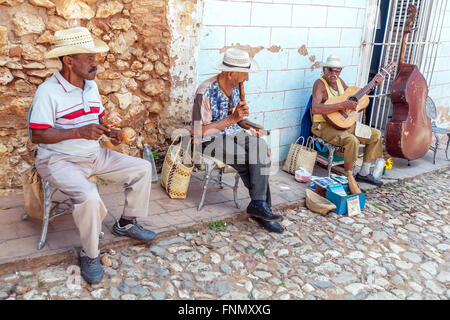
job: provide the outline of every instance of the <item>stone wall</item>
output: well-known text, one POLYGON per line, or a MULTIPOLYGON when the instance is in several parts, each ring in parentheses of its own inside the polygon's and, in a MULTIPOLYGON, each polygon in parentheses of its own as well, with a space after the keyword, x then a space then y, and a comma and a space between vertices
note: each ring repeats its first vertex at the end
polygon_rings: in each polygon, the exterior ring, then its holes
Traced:
POLYGON ((172 28, 176 31, 177 38, 184 39, 183 33, 188 33, 195 39, 195 31, 179 28, 180 23, 192 22, 195 30, 195 21, 187 19, 196 12, 197 0, 188 1, 174 0, 104 0, 0 0, 0 189, 20 187, 20 173, 27 169, 33 160, 32 151, 36 146, 28 141, 26 123, 27 113, 37 87, 62 66, 58 59, 44 59, 43 54, 53 46, 54 31, 76 26, 84 26, 91 30, 93 36, 107 42, 111 51, 97 55, 98 63, 97 82, 106 111, 118 111, 123 116, 123 126, 130 126, 137 131, 136 143, 115 147, 103 140, 104 147, 115 148, 119 151, 139 157, 144 143, 148 143, 153 150, 163 154, 167 147, 166 138, 170 133, 170 129, 180 121, 188 117, 186 95, 182 98, 171 96, 172 80, 172 73, 177 72, 177 88, 190 81, 190 77, 182 77, 178 69, 174 69, 172 65, 189 65, 187 56, 180 64, 179 57, 170 53, 172 28), (184 21, 167 22, 168 2, 175 3, 179 11, 184 12, 184 21), (184 107, 184 112, 176 112, 176 107, 168 108, 171 104, 184 107), (166 114, 178 115, 173 119, 167 118, 166 114))

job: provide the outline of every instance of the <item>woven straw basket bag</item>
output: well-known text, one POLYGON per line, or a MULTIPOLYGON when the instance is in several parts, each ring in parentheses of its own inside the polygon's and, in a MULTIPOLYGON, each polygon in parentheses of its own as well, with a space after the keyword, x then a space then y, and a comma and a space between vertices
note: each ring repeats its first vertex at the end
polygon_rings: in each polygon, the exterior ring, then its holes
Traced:
MULTIPOLYGON (((191 157, 188 151, 183 150, 183 137, 181 135, 174 139, 167 152, 164 162, 161 174, 161 184, 168 194, 171 199, 185 199, 186 197, 194 165, 191 157), (178 144, 174 144, 177 140, 181 140, 178 144)), ((186 150, 190 150, 191 141, 190 137, 186 150)))
POLYGON ((313 138, 309 137, 305 145, 304 137, 300 136, 293 145, 291 144, 289 152, 285 162, 283 166, 283 170, 291 174, 295 174, 295 171, 300 167, 302 167, 311 174, 312 174, 315 163, 316 162, 317 152, 314 148, 314 143, 313 138), (298 141, 302 138, 302 143, 298 145, 298 141))

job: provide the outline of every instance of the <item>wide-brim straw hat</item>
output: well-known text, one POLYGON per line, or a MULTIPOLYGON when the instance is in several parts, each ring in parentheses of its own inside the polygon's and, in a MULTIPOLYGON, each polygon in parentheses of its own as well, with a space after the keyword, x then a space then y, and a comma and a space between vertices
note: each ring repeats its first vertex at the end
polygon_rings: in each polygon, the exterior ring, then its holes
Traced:
POLYGON ((215 63, 213 67, 218 70, 222 71, 233 72, 239 72, 254 73, 259 71, 259 66, 257 62, 249 56, 248 52, 235 48, 230 48, 225 51, 223 59, 215 63))
POLYGON ((334 55, 330 55, 327 59, 326 62, 322 62, 322 67, 343 68, 344 67, 342 64, 341 60, 338 56, 334 55))
POLYGON ((55 47, 51 50, 45 54, 45 58, 54 58, 58 57, 72 54, 87 53, 98 53, 110 51, 108 45, 104 42, 98 39, 94 39, 88 29, 83 27, 77 27, 68 29, 56 31, 54 37, 55 35, 55 47))

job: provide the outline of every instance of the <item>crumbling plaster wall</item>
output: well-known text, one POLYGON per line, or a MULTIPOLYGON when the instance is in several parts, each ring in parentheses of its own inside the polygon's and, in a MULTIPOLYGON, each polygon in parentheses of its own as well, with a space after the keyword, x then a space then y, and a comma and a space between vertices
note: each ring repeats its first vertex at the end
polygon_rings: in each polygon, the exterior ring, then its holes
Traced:
POLYGON ((62 66, 58 59, 44 59, 44 53, 53 47, 55 31, 75 26, 86 26, 94 36, 106 42, 110 48, 109 52, 97 55, 98 65, 97 81, 106 111, 118 111, 123 117, 122 126, 130 126, 137 131, 136 143, 114 147, 105 140, 102 145, 135 156, 140 156, 144 142, 163 156, 167 147, 166 139, 174 128, 189 121, 192 95, 196 75, 195 60, 192 53, 198 43, 198 30, 202 1, 192 0, 82 0, 0 0, 0 189, 20 187, 20 174, 28 168, 33 161, 32 150, 37 147, 28 141, 26 123, 27 113, 37 87, 62 66))
POLYGON ((197 82, 197 68, 198 56, 197 54, 200 41, 200 34, 204 2, 203 0, 168 0, 168 20, 171 27, 172 39, 170 54, 174 62, 171 66, 170 71, 172 78, 171 99, 171 103, 166 111, 166 117, 171 125, 166 131, 168 134, 171 128, 190 128, 191 113, 197 82))

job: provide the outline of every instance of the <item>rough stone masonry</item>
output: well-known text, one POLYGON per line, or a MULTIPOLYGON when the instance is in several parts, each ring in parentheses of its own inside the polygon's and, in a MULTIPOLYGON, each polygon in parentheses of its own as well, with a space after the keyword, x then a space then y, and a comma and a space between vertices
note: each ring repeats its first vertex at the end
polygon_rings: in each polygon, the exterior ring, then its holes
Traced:
MULTIPOLYGON (((37 147, 28 141, 26 122, 28 110, 37 87, 61 67, 59 59, 44 59, 44 53, 53 46, 55 31, 75 26, 83 26, 88 28, 94 36, 108 43, 111 51, 97 55, 99 66, 96 80, 99 87, 103 103, 107 111, 118 111, 123 117, 123 126, 131 126, 139 134, 134 144, 115 147, 104 140, 104 147, 111 148, 135 156, 139 156, 144 143, 151 145, 153 151, 162 152, 166 149, 166 136, 175 125, 176 119, 165 116, 173 99, 171 92, 172 85, 171 66, 180 62, 171 57, 171 27, 168 21, 168 8, 175 3, 178 11, 187 11, 184 16, 195 13, 196 0, 188 1, 170 0, 143 0, 139 1, 121 0, 98 1, 94 0, 0 0, 0 189, 15 188, 20 187, 20 174, 27 169, 33 161, 32 150, 37 147)), ((181 30, 175 34, 179 39, 181 30)), ((195 21, 188 20, 195 26, 195 21)))

